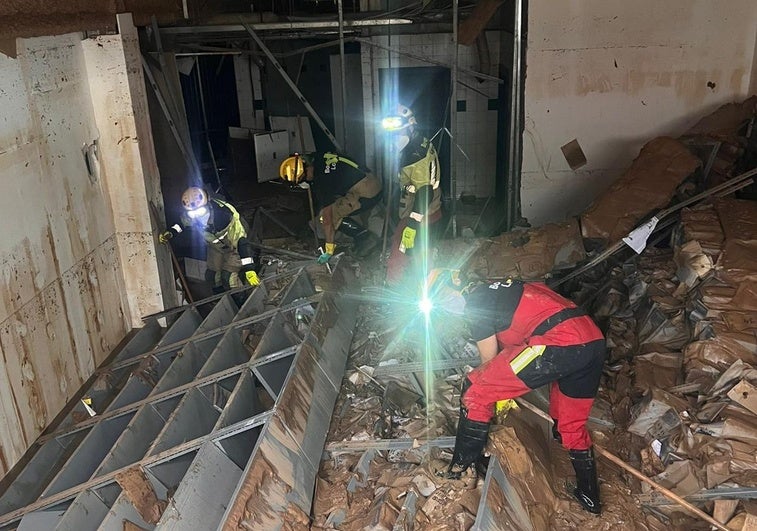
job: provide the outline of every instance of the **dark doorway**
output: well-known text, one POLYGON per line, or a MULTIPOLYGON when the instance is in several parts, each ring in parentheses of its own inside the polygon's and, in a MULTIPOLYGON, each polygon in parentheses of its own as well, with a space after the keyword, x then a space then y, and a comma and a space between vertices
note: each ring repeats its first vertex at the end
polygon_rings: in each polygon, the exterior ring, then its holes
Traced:
MULTIPOLYGON (((449 127, 450 69, 443 67, 401 67, 379 69, 379 87, 381 102, 381 116, 393 115, 396 111, 396 105, 400 103, 409 107, 414 112, 420 128, 430 140, 440 129, 449 127)), ((439 153, 441 172, 441 185, 444 199, 449 199, 450 168, 449 137, 442 131, 433 139, 439 153)), ((395 176, 397 168, 385 163, 386 175, 395 176)), ((389 162, 385 149, 384 161, 389 162)), ((392 189, 397 190, 396 184, 392 189)))

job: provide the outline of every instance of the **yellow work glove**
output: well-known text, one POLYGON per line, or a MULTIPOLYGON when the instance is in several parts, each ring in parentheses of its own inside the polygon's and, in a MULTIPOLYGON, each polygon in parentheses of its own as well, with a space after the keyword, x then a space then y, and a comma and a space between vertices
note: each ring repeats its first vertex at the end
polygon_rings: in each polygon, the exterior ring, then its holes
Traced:
POLYGON ((406 227, 402 233, 401 241, 400 250, 407 250, 413 248, 416 234, 416 230, 410 227, 406 227))
POLYGON ((249 285, 253 286, 257 286, 261 283, 257 274, 254 270, 249 270, 244 273, 245 280, 249 285))
POLYGON ((510 410, 515 409, 520 409, 516 402, 512 399, 507 399, 505 400, 501 400, 496 402, 495 407, 495 416, 497 420, 497 423, 502 423, 506 418, 510 410))
POLYGON ((173 233, 170 231, 163 231, 159 236, 159 241, 161 244, 165 244, 173 237, 173 233))
POLYGON ((334 243, 325 243, 325 251, 320 256, 317 261, 320 264, 324 264, 328 262, 331 257, 335 252, 335 247, 336 247, 334 243))

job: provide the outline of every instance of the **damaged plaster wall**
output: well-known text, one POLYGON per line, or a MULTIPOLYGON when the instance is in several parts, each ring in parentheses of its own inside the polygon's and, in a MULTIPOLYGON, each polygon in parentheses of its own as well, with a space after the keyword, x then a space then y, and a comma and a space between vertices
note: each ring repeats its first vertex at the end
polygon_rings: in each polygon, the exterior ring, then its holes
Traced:
POLYGON ((525 111, 521 194, 523 215, 535 226, 582 212, 592 200, 629 166, 643 144, 657 135, 677 136, 719 105, 748 96, 753 75, 757 21, 757 3, 751 0, 736 0, 723 4, 701 1, 674 0, 666 3, 647 0, 633 4, 617 1, 554 2, 546 0, 531 0, 528 6, 528 40, 526 54, 525 111), (560 147, 577 138, 588 162, 575 171, 571 170, 560 147))
MULTIPOLYGON (((132 326, 134 311, 160 308, 160 299, 132 301, 126 295, 126 287, 135 280, 124 281, 123 263, 132 263, 117 235, 128 233, 128 220, 114 223, 109 186, 139 165, 137 149, 132 152, 111 145, 118 134, 95 111, 93 102, 116 101, 92 96, 86 60, 110 54, 113 44, 103 40, 85 56, 79 33, 59 36, 17 40, 17 59, 0 55, 0 103, 4 111, 0 120, 0 173, 3 183, 0 205, 4 229, 0 238, 1 275, 0 300, 0 475, 6 473, 132 326), (123 159, 110 158, 119 148, 123 159)), ((93 91, 108 93, 124 64, 105 64, 93 91)), ((132 231, 139 235, 145 228, 136 224, 132 231)), ((139 259, 134 266, 144 267, 149 261, 139 259)), ((154 286, 146 272, 142 281, 154 286)))

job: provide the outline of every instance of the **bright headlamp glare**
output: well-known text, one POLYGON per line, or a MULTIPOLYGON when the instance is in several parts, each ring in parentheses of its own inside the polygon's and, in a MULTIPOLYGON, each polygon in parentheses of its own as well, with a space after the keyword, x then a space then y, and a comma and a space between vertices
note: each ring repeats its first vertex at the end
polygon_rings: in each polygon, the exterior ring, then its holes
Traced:
POLYGON ((431 299, 427 297, 423 297, 419 302, 419 309, 424 315, 428 316, 433 309, 433 303, 431 299))
POLYGON ((401 129, 405 124, 406 120, 399 116, 390 116, 382 119, 382 129, 389 131, 395 131, 401 129))

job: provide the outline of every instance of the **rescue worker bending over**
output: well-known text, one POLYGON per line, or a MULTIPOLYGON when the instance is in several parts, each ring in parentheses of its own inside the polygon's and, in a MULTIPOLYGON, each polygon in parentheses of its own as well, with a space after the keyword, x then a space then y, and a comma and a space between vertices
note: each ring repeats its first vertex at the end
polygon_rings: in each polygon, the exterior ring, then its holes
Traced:
POLYGON ((259 254, 252 246, 248 238, 249 230, 247 223, 232 205, 220 199, 210 198, 205 190, 199 187, 190 187, 182 195, 183 212, 178 223, 174 225, 160 235, 159 241, 165 244, 174 236, 182 232, 184 228, 194 228, 201 231, 207 245, 207 266, 205 277, 215 294, 247 284, 255 286, 259 284, 257 259, 259 254))
POLYGON ((395 147, 400 158, 399 167, 400 201, 399 222, 392 236, 391 251, 387 264, 387 283, 392 286, 399 284, 412 264, 412 258, 421 242, 429 238, 432 226, 441 219, 441 199, 439 158, 434 145, 417 130, 417 121, 412 111, 404 105, 398 105, 397 115, 383 120, 383 128, 395 134, 395 147))
MULTIPOLYGON (((477 342, 482 365, 470 372, 462 383, 461 409, 453 457, 447 473, 448 478, 458 477, 479 459, 486 445, 489 426, 497 402, 517 397, 546 384, 551 384, 549 413, 554 420, 553 437, 567 449, 576 474, 577 486, 573 493, 584 508, 598 515, 601 511, 595 459, 590 436, 585 426, 599 385, 606 354, 604 337, 592 319, 574 304, 540 283, 527 283, 511 279, 501 282, 484 282, 462 291, 463 311, 473 339, 477 342)), ((435 290, 450 290, 437 280, 435 290)), ((447 273, 448 286, 456 283, 447 273)))
POLYGON ((319 152, 303 155, 295 155, 284 160, 280 167, 280 177, 303 188, 312 187, 326 240, 325 251, 319 259, 319 263, 326 263, 335 252, 335 234, 338 230, 354 239, 353 252, 358 257, 366 256, 378 245, 378 238, 355 220, 352 216, 367 212, 381 200, 382 182, 368 170, 346 156, 331 152, 319 152))

